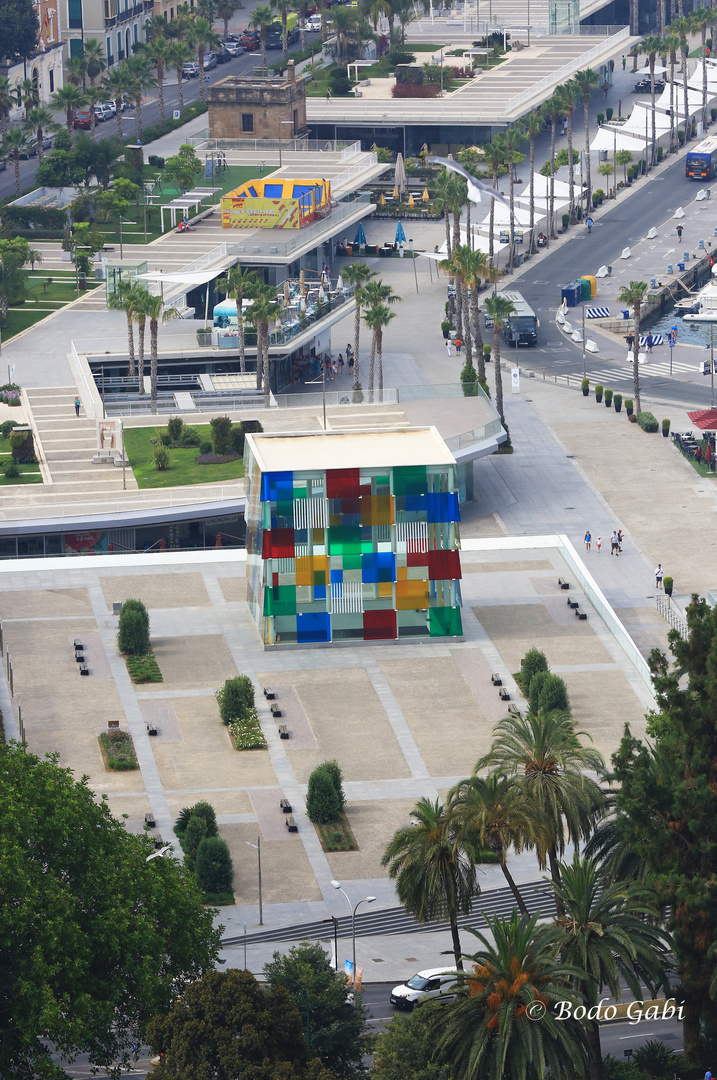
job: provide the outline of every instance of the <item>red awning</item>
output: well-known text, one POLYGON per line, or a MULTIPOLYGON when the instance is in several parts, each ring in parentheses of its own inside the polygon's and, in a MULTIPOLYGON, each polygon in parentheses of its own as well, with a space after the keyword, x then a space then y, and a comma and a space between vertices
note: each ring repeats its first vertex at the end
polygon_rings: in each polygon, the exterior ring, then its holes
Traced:
POLYGON ((687 413, 690 420, 699 428, 703 430, 717 430, 717 409, 705 409, 687 413))

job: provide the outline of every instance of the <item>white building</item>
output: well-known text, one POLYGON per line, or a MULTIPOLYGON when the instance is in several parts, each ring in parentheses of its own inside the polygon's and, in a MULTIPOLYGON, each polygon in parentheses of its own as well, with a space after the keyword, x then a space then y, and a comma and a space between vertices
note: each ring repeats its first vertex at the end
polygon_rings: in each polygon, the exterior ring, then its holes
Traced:
POLYGON ((134 45, 145 41, 144 24, 152 15, 155 0, 57 0, 61 22, 63 40, 68 42, 68 53, 69 57, 82 55, 84 40, 92 38, 104 42, 106 60, 109 67, 132 54, 134 45))
POLYGON ((38 87, 40 104, 45 104, 53 93, 63 85, 63 45, 58 8, 62 0, 33 0, 33 5, 38 15, 39 29, 37 51, 25 61, 13 62, 4 62, 0 64, 0 76, 8 78, 17 96, 18 106, 11 114, 11 120, 22 119, 25 114, 25 104, 22 98, 21 85, 25 79, 32 79, 38 87))

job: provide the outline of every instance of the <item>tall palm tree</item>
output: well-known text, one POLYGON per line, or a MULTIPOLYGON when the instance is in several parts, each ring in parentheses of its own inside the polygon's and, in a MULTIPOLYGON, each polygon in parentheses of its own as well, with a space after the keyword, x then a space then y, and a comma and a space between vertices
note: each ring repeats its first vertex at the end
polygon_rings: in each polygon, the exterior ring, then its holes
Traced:
POLYGON ((135 104, 135 122, 136 138, 139 143, 142 137, 142 96, 145 90, 156 85, 156 80, 152 65, 146 56, 140 53, 136 53, 124 60, 130 86, 128 91, 135 104))
POLYGON ((251 19, 248 26, 252 29, 259 30, 260 34, 260 39, 262 63, 262 72, 266 75, 267 67, 267 62, 266 39, 267 28, 272 24, 274 18, 271 8, 267 5, 260 4, 255 8, 251 19))
POLYGON ((514 780, 526 804, 545 831, 543 840, 536 840, 536 850, 541 868, 549 864, 553 881, 559 881, 558 856, 563 854, 567 839, 577 842, 588 837, 603 804, 603 796, 600 786, 592 779, 584 775, 584 770, 591 769, 602 775, 605 767, 599 751, 582 745, 579 738, 585 732, 576 732, 570 714, 555 712, 544 714, 540 712, 522 717, 512 715, 500 721, 494 729, 494 739, 489 753, 477 762, 474 772, 487 768, 497 771, 514 780))
POLYGON ((95 110, 95 106, 106 100, 106 92, 104 86, 91 86, 84 90, 85 104, 89 112, 90 120, 90 137, 94 142, 95 138, 97 120, 95 110))
POLYGON ((521 797, 518 787, 497 773, 491 773, 485 778, 474 775, 462 781, 450 791, 448 801, 460 841, 473 851, 490 850, 498 857, 502 871, 520 912, 527 916, 529 912, 506 863, 507 853, 511 848, 519 855, 523 849, 532 845, 537 825, 521 797))
POLYGON ((128 374, 130 378, 135 376, 134 322, 134 307, 138 297, 138 288, 135 284, 128 282, 121 282, 117 288, 108 296, 108 308, 118 310, 122 310, 126 313, 128 336, 128 374))
POLYGON ((85 65, 86 74, 90 81, 90 85, 94 87, 96 79, 106 70, 107 63, 104 46, 97 38, 85 38, 83 46, 83 58, 85 65))
POLYGON ((83 106, 85 102, 84 92, 71 83, 66 83, 53 94, 50 99, 50 104, 53 109, 64 111, 66 128, 72 138, 74 117, 83 106))
POLYGON ((374 278, 366 282, 362 288, 362 302, 367 309, 364 315, 364 321, 373 331, 370 359, 368 388, 369 392, 369 400, 373 401, 374 375, 374 357, 378 358, 378 386, 380 393, 378 400, 382 400, 383 379, 382 358, 382 330, 391 320, 383 317, 383 311, 381 319, 368 317, 372 309, 381 308, 394 304, 402 298, 394 293, 392 287, 383 282, 380 278, 374 278))
POLYGON ((169 58, 171 50, 170 44, 164 37, 156 36, 152 41, 143 47, 143 53, 150 61, 156 65, 156 76, 158 95, 159 126, 163 127, 165 123, 164 80, 167 67, 171 65, 169 58))
POLYGON ((509 920, 485 917, 492 940, 472 928, 467 929, 482 944, 477 953, 465 956, 471 965, 465 977, 466 990, 450 1008, 435 1014, 434 1029, 438 1051, 451 1061, 451 1076, 457 1080, 502 1080, 538 1080, 547 1074, 555 1080, 582 1080, 587 1063, 587 1049, 582 1025, 576 1019, 557 1020, 555 1014, 558 1002, 567 1001, 576 1007, 581 1000, 568 984, 577 972, 557 958, 549 927, 537 927, 537 915, 529 919, 514 910, 509 920))
POLYGON ((448 807, 438 797, 434 802, 422 797, 411 811, 412 824, 400 829, 395 833, 382 858, 382 865, 388 868, 390 878, 396 882, 396 890, 400 902, 421 924, 431 920, 448 918, 456 967, 462 972, 463 966, 457 915, 470 913, 473 897, 479 892, 475 865, 459 842, 448 807))
MULTIPOLYGON (((454 198, 452 207, 453 217, 453 233, 452 246, 453 252, 460 244, 460 225, 463 207, 467 199, 467 184, 464 179, 454 174, 456 182, 454 186, 454 198)), ((456 289, 456 307, 458 327, 462 327, 462 293, 460 289, 456 289)))
POLYGON ((275 298, 275 291, 272 287, 264 286, 257 290, 250 308, 247 313, 247 319, 255 326, 257 334, 257 387, 263 389, 265 404, 268 408, 270 396, 268 333, 269 324, 277 318, 281 309, 275 298))
POLYGON ((465 245, 454 245, 451 259, 442 261, 439 265, 456 283, 456 292, 460 291, 461 299, 461 305, 457 308, 458 334, 465 344, 467 362, 472 365, 472 333, 468 299, 468 278, 472 265, 472 257, 473 253, 467 244, 465 245))
POLYGON ((86 77, 86 68, 84 59, 80 54, 69 58, 65 67, 65 84, 69 83, 77 87, 81 87, 84 89, 86 77))
POLYGON ((574 80, 579 85, 583 106, 584 131, 585 139, 586 188, 587 200, 586 205, 589 211, 591 204, 592 191, 591 180, 591 166, 589 148, 590 144, 589 125, 589 107, 592 94, 599 84, 600 80, 598 73, 589 67, 575 73, 574 80))
POLYGON ((227 38, 229 30, 229 22, 237 8, 244 6, 236 0, 221 0, 217 7, 217 17, 223 21, 224 25, 224 39, 227 38))
POLYGON ((708 87, 706 57, 706 45, 707 31, 710 17, 708 8, 698 7, 692 13, 690 17, 690 22, 691 26, 695 31, 699 30, 701 37, 702 81, 702 118, 703 130, 706 131, 708 124, 708 109, 707 105, 708 97, 707 95, 708 87))
MULTIPOLYGON (((492 141, 484 145, 483 149, 487 163, 491 166, 493 187, 497 189, 499 168, 504 163, 505 147, 503 139, 500 135, 495 135, 492 141)), ((494 228, 495 200, 491 198, 490 203, 489 230, 489 254, 492 259, 494 253, 494 228)))
POLYGON ((0 132, 3 139, 7 133, 9 122, 10 113, 16 106, 17 102, 10 83, 9 79, 0 76, 0 132))
POLYGON ((554 188, 556 146, 556 131, 561 109, 561 103, 558 95, 554 95, 548 101, 544 103, 544 107, 550 119, 551 131, 550 164, 549 191, 548 218, 548 247, 551 239, 555 238, 554 188))
POLYGON ((199 66, 199 97, 201 103, 205 101, 206 88, 204 80, 204 62, 206 52, 218 46, 219 42, 219 36, 214 30, 210 21, 206 18, 198 17, 190 24, 186 38, 189 44, 196 49, 199 66))
POLYGON ((504 161, 508 170, 510 215, 509 226, 509 240, 510 244, 509 261, 509 268, 512 272, 514 260, 515 246, 515 165, 523 163, 525 156, 517 147, 518 143, 523 137, 520 127, 513 126, 508 128, 503 132, 504 154, 504 161))
POLYGON ((329 16, 329 21, 336 34, 339 46, 338 57, 338 63, 345 64, 348 58, 348 41, 355 34, 358 27, 358 18, 354 9, 342 6, 333 7, 329 16))
POLYGON ((452 249, 450 223, 450 211, 454 203, 456 186, 456 174, 447 170, 442 166, 436 177, 435 184, 435 194, 433 204, 435 211, 443 212, 445 225, 447 259, 451 258, 452 249))
POLYGON ((3 153, 13 161, 15 176, 15 186, 16 194, 19 198, 21 192, 20 165, 21 154, 25 152, 27 148, 27 136, 26 132, 23 128, 13 127, 8 130, 3 142, 3 153))
POLYGON ((55 128, 54 116, 49 108, 42 106, 37 106, 28 112, 27 121, 28 127, 34 131, 37 141, 37 145, 38 161, 42 161, 44 155, 43 144, 42 146, 44 134, 55 128))
POLYGON ((166 38, 169 25, 167 20, 160 15, 153 15, 144 24, 145 36, 145 40, 148 44, 154 41, 159 37, 166 38))
POLYGON ((575 193, 575 166, 573 152, 573 115, 576 101, 580 93, 580 89, 576 82, 571 80, 557 88, 567 122, 566 128, 568 158, 569 214, 570 223, 574 225, 576 218, 575 193))
MULTIPOLYGON (((560 882, 552 884, 562 913, 556 921, 553 936, 561 961, 580 971, 580 976, 572 978, 573 988, 583 996, 588 1008, 596 1006, 601 992, 605 987, 616 1000, 620 1000, 622 980, 638 1000, 643 997, 643 984, 649 988, 649 996, 653 998, 659 985, 669 994, 670 938, 656 925, 660 914, 653 890, 637 883, 611 882, 593 860, 579 856, 576 851, 571 864, 560 864, 560 882)), ((599 1021, 586 1019, 585 1024, 589 1053, 591 1080, 603 1080, 599 1021)))
POLYGON ((371 352, 371 363, 369 371, 369 401, 373 401, 373 356, 377 357, 377 367, 378 401, 383 402, 383 376, 382 357, 383 331, 390 321, 396 317, 396 313, 391 311, 385 304, 379 304, 369 307, 364 314, 364 321, 373 333, 373 342, 371 352))
POLYGON ((501 333, 511 313, 515 311, 513 303, 505 297, 498 294, 494 294, 486 299, 485 304, 486 310, 493 320, 493 349, 492 356, 494 363, 495 391, 495 408, 504 424, 502 375, 501 360, 501 333))
POLYGON ((183 97, 183 80, 182 73, 183 65, 192 59, 193 53, 190 47, 182 40, 172 40, 170 44, 167 61, 167 66, 175 69, 177 79, 178 101, 180 115, 183 111, 184 106, 183 97))
POLYGON ((622 288, 617 297, 619 303, 633 309, 634 334, 633 349, 633 386, 635 410, 637 414, 641 411, 639 369, 640 316, 641 307, 647 292, 647 283, 638 281, 631 281, 628 285, 622 288))
POLYGON ((288 14, 295 9, 295 0, 271 0, 271 7, 280 13, 282 28, 282 61, 285 65, 288 59, 288 14))
POLYGON ((20 95, 25 107, 25 113, 26 119, 28 111, 39 104, 39 90, 38 83, 31 78, 24 78, 20 86, 20 95))
POLYGON ((535 210, 534 187, 535 159, 535 143, 536 137, 542 129, 543 121, 543 114, 542 109, 534 108, 524 119, 524 128, 529 140, 529 170, 530 174, 529 183, 529 226, 530 232, 529 251, 530 255, 536 250, 535 241, 535 210))
POLYGON ((345 267, 342 271, 343 280, 349 285, 354 285, 355 296, 354 340, 353 344, 354 354, 354 375, 353 390, 360 390, 360 377, 359 373, 360 329, 363 299, 363 289, 367 282, 376 275, 365 263, 355 262, 345 267))
POLYGON ((157 404, 158 338, 158 327, 160 318, 164 323, 180 316, 175 308, 165 308, 161 295, 152 296, 148 294, 148 298, 144 302, 145 310, 150 323, 150 338, 151 360, 150 374, 151 386, 151 406, 152 412, 156 412, 157 404))
POLYGON ((144 384, 145 356, 145 342, 146 324, 148 316, 148 307, 153 298, 146 288, 136 285, 132 306, 133 318, 137 325, 137 356, 138 392, 143 394, 144 384))
POLYGON ((650 35, 642 40, 639 45, 639 51, 648 56, 650 76, 651 96, 651 137, 652 145, 650 157, 650 166, 654 167, 656 160, 656 124, 655 101, 655 66, 657 55, 665 49, 663 40, 655 35, 650 35))
POLYGON ((683 94, 683 103, 685 138, 686 143, 690 137, 690 121, 688 87, 688 72, 689 34, 691 29, 688 19, 682 16, 682 12, 680 9, 680 16, 671 22, 671 32, 678 35, 680 44, 683 94))
POLYGON ((470 305, 473 340, 476 348, 478 378, 484 389, 486 389, 486 376, 480 313, 479 288, 483 280, 495 281, 499 272, 491 266, 486 255, 482 252, 475 250, 470 252, 470 257, 463 259, 463 269, 467 284, 470 289, 470 305))
POLYGON ((238 346, 241 373, 246 372, 244 324, 242 304, 244 298, 252 296, 258 284, 258 279, 255 271, 243 268, 238 264, 228 270, 225 276, 217 281, 216 286, 219 290, 225 292, 228 297, 235 299, 237 308, 238 338, 238 346))
POLYGON ((674 153, 676 149, 675 95, 675 70, 677 59, 677 52, 680 46, 680 37, 670 28, 672 32, 668 33, 664 39, 665 45, 669 55, 670 67, 670 153, 674 153))
POLYGON ((130 75, 123 60, 108 72, 103 80, 103 86, 109 98, 114 102, 116 111, 115 116, 117 136, 121 141, 122 137, 122 104, 125 94, 130 92, 131 86, 130 75))

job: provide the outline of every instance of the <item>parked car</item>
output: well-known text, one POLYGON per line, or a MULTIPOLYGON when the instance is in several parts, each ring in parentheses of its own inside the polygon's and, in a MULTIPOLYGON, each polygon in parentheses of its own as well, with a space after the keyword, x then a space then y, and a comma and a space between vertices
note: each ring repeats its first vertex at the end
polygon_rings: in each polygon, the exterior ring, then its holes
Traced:
POLYGON ((182 69, 182 77, 186 79, 195 78, 199 77, 199 66, 198 61, 193 61, 184 63, 182 69))
POLYGON ((204 59, 204 72, 211 70, 217 66, 218 61, 217 56, 215 52, 209 52, 204 59))
POLYGON ((109 100, 101 104, 106 108, 110 110, 112 117, 116 117, 116 105, 114 101, 109 100))
POLYGON ((321 32, 321 19, 320 15, 313 15, 307 20, 306 27, 307 31, 312 32, 321 32))
MULTIPOLYGON (((26 141, 26 150, 20 154, 21 159, 25 159, 37 155, 38 151, 37 136, 29 136, 26 141)), ((42 145, 43 152, 48 151, 52 149, 52 141, 51 137, 43 134, 42 145)))
POLYGON ((210 54, 216 57, 217 64, 223 64, 229 61, 233 58, 231 53, 225 48, 220 46, 210 54))
POLYGON ((252 51, 258 48, 260 44, 260 41, 252 35, 246 35, 241 38, 240 43, 244 51, 252 51))
POLYGON ((456 995, 450 991, 455 987, 457 976, 455 969, 440 968, 421 971, 406 982, 393 988, 390 997, 391 1004, 397 1007, 412 1010, 417 1005, 426 1000, 440 996, 442 1000, 452 1000, 456 995))
POLYGON ((97 104, 94 108, 96 120, 100 122, 104 122, 112 118, 115 114, 106 104, 97 104))
POLYGON ((235 57, 241 55, 244 51, 238 40, 227 40, 222 43, 223 48, 229 53, 231 57, 235 57))
POLYGON ((88 110, 84 110, 77 113, 73 122, 73 127, 76 129, 90 129, 92 125, 90 113, 88 110))

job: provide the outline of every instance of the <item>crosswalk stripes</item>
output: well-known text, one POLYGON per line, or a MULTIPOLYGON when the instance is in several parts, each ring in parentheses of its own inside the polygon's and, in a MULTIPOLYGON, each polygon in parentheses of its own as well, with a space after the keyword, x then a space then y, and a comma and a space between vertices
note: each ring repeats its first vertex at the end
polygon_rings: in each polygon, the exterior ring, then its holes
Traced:
POLYGON ((612 381, 620 381, 631 380, 632 376, 613 370, 603 370, 599 371, 587 371, 587 377, 594 381, 603 383, 603 385, 608 384, 612 381))
MULTIPOLYGON (((597 369, 586 372, 589 378, 603 383, 603 385, 608 385, 612 381, 618 382, 623 381, 632 381, 633 375, 631 370, 607 369, 597 369)), ((641 376, 667 376, 671 374, 669 361, 651 364, 641 364, 639 369, 641 376)), ((682 362, 674 361, 672 365, 672 374, 682 373, 687 374, 695 374, 699 370, 696 365, 682 362)))

